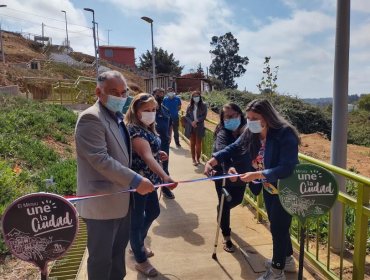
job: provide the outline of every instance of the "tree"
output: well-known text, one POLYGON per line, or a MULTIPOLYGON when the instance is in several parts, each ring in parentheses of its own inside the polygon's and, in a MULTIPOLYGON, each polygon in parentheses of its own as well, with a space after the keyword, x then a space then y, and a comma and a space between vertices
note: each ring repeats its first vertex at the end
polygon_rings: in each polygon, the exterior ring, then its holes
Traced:
POLYGON ((260 93, 264 93, 271 94, 275 93, 276 88, 278 87, 276 83, 279 66, 275 66, 273 71, 271 71, 270 61, 271 57, 272 56, 268 57, 265 57, 264 67, 263 74, 261 81, 257 86, 260 92, 260 93))
MULTIPOLYGON (((180 62, 174 58, 173 53, 169 54, 161 48, 155 48, 156 73, 161 74, 169 74, 177 76, 180 76, 184 66, 179 66, 180 62)), ((151 51, 147 50, 146 52, 139 57, 140 62, 139 63, 139 69, 144 70, 150 72, 152 71, 152 55, 151 51)))
POLYGON ((201 65, 201 64, 200 62, 197 68, 196 73, 199 78, 205 78, 204 71, 201 65))
POLYGON ((239 77, 246 72, 245 66, 249 63, 248 57, 242 57, 238 55, 239 48, 239 44, 230 31, 224 35, 219 37, 213 36, 210 45, 215 48, 209 52, 214 56, 212 62, 210 66, 210 73, 214 75, 217 79, 222 81, 225 87, 235 89, 238 85, 235 83, 234 78, 239 77))
POLYGON ((363 110, 370 111, 370 94, 362 94, 359 100, 359 108, 363 110))

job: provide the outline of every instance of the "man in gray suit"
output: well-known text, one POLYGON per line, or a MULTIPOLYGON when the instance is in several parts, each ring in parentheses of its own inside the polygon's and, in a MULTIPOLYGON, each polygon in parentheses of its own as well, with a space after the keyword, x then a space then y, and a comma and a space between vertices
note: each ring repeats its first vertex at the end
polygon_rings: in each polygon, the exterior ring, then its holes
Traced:
MULTIPOLYGON (((154 190, 154 186, 148 179, 144 178, 130 169, 131 163, 131 146, 130 137, 123 121, 122 109, 127 97, 127 84, 122 74, 116 71, 108 71, 99 75, 96 90, 95 90, 98 100, 95 104, 80 114, 76 126, 75 134, 78 176, 77 181, 77 195, 116 193, 123 190, 134 189, 140 194, 146 194, 154 190)), ((83 200, 77 203, 77 209, 87 226, 89 259, 87 263, 89 280, 122 280, 126 274, 125 265, 125 249, 129 240, 130 218, 130 197, 129 193, 124 193, 83 200)))

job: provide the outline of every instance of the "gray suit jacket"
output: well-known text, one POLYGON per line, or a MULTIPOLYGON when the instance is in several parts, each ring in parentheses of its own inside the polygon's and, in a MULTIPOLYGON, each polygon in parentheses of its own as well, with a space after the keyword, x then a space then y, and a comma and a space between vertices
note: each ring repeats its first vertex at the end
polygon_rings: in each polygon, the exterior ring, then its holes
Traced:
MULTIPOLYGON (((81 195, 111 193, 129 189, 129 184, 137 174, 130 169, 131 161, 131 147, 127 147, 118 126, 117 122, 112 118, 104 107, 98 101, 93 105, 80 114, 76 126, 75 133, 75 137, 77 157, 77 195, 81 195)), ((77 202, 77 209, 81 217, 89 219, 113 219, 125 217, 128 212, 130 201, 130 194, 120 194, 96 198, 88 199, 77 202)), ((130 146, 130 138, 126 129, 130 146)))

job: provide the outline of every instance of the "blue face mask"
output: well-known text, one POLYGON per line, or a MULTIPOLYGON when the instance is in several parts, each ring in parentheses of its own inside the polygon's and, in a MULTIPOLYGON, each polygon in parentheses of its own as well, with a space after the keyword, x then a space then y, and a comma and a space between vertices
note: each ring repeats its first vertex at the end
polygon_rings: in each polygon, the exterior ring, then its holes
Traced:
POLYGON ((232 131, 233 131, 237 130, 240 125, 241 121, 240 118, 231 118, 233 119, 224 120, 224 125, 225 129, 232 131))
POLYGON ((111 95, 107 95, 107 101, 105 105, 106 108, 115 113, 118 111, 118 112, 122 112, 124 106, 126 102, 127 98, 113 96, 111 95))

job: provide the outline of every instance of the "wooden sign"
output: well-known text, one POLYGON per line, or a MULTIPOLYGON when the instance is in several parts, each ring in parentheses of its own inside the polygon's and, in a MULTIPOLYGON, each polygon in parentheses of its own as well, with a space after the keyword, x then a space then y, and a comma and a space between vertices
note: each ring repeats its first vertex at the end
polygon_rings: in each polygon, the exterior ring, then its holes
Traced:
POLYGON ((298 164, 295 168, 293 174, 287 178, 279 180, 278 186, 279 192, 279 198, 284 209, 290 214, 297 217, 301 221, 304 226, 307 217, 317 217, 322 215, 329 211, 336 201, 338 193, 338 186, 334 176, 330 172, 323 168, 312 164, 298 164))
POLYGON ((7 245, 11 253, 22 260, 33 263, 40 268, 42 274, 47 275, 47 263, 60 257, 67 251, 74 241, 78 228, 78 222, 77 213, 73 205, 62 197, 58 195, 46 193, 34 193, 19 198, 10 205, 6 210, 3 216, 2 223, 2 227, 5 244, 7 245))

